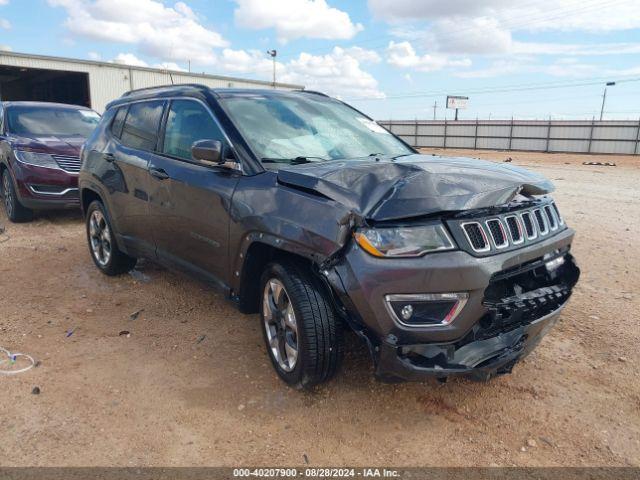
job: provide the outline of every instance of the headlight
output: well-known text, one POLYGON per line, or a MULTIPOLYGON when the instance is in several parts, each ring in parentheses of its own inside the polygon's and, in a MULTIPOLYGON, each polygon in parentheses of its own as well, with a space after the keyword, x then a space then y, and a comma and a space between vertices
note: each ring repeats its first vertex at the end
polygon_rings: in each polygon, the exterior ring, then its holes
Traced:
POLYGON ((18 161, 22 163, 34 166, 41 167, 60 169, 59 165, 51 155, 46 153, 39 153, 21 150, 16 150, 15 155, 18 161))
POLYGON ((355 234, 356 242, 368 253, 377 257, 416 257, 431 252, 455 249, 455 245, 442 224, 433 224, 433 225, 409 227, 383 228, 371 228, 359 229, 355 234))

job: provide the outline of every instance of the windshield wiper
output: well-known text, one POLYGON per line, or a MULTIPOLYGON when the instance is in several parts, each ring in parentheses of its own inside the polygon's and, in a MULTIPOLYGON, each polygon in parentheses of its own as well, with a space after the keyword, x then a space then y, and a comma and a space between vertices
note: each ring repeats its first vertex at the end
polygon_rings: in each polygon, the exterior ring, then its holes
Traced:
POLYGON ((322 157, 308 156, 300 156, 293 158, 274 158, 264 157, 260 159, 264 163, 282 163, 295 165, 296 164, 312 163, 315 160, 323 161, 327 161, 328 159, 322 157))

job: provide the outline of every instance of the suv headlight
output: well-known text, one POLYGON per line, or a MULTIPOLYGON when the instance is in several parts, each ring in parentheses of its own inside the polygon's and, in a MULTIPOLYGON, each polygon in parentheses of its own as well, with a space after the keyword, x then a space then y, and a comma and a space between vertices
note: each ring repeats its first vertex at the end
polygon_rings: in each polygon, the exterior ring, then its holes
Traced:
POLYGON ((376 257, 418 257, 430 252, 449 250, 455 250, 455 246, 443 224, 433 224, 424 226, 399 227, 387 228, 367 228, 359 229, 354 235, 357 242, 363 250, 376 257))
POLYGON ((22 163, 34 166, 41 167, 51 168, 56 169, 60 169, 59 165, 51 155, 46 153, 38 153, 29 151, 21 150, 17 150, 14 152, 18 161, 22 163))

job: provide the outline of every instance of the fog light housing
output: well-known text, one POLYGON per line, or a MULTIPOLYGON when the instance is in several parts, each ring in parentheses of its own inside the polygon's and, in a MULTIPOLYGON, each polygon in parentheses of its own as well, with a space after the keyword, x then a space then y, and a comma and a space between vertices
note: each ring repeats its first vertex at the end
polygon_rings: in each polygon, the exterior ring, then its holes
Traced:
POLYGON ((433 327, 450 325, 463 309, 468 299, 468 293, 439 293, 435 294, 395 294, 385 296, 385 304, 392 317, 400 324, 409 327, 433 327))

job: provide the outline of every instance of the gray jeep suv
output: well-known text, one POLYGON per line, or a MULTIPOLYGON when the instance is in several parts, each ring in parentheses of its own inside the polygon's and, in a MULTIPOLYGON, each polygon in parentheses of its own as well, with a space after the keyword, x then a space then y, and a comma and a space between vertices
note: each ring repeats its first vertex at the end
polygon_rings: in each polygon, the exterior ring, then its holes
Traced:
POLYGON ((569 251, 574 236, 550 195, 553 185, 541 176, 513 166, 469 159, 423 156, 356 109, 322 94, 306 91, 211 89, 196 84, 136 90, 111 103, 83 150, 79 184, 89 246, 95 265, 108 276, 127 272, 141 256, 197 276, 221 288, 243 313, 259 312, 267 350, 278 376, 290 385, 305 388, 327 380, 337 371, 342 357, 344 327, 354 330, 369 347, 378 379, 394 381, 466 375, 483 380, 511 371, 514 364, 530 352, 557 320, 580 274, 569 251))

